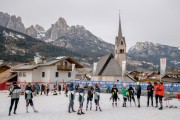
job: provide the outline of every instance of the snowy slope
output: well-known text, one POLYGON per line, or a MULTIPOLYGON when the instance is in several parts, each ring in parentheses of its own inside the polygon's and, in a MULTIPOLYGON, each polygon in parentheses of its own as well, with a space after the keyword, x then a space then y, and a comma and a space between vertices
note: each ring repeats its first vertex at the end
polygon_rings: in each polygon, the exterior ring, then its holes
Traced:
MULTIPOLYGON (((166 108, 162 111, 159 111, 158 109, 150 107, 148 109, 146 106, 146 97, 142 97, 142 102, 141 100, 142 107, 140 108, 134 107, 130 107, 128 102, 128 107, 126 108, 121 107, 122 105, 122 96, 120 95, 121 96, 121 100, 118 108, 112 108, 111 103, 109 100, 110 96, 110 94, 101 94, 101 97, 100 104, 103 111, 102 112, 98 111, 94 111, 95 109, 94 100, 93 103, 93 110, 91 111, 85 111, 85 115, 81 115, 79 116, 75 113, 67 113, 68 98, 66 98, 63 93, 63 95, 53 96, 51 95, 47 97, 48 96, 40 96, 34 97, 34 101, 35 107, 40 112, 38 113, 33 113, 31 108, 29 108, 29 113, 25 113, 25 103, 24 96, 21 96, 21 97, 17 111, 17 115, 12 114, 11 116, 8 116, 8 111, 10 102, 10 98, 5 95, 4 93, 0 93, 0 120, 179 120, 180 116, 180 101, 174 100, 170 103, 175 104, 179 107, 175 109, 166 108)), ((75 103, 75 111, 76 109, 77 111, 78 107, 77 97, 76 96, 75 103)), ((84 104, 84 108, 85 110, 85 106, 84 104)))

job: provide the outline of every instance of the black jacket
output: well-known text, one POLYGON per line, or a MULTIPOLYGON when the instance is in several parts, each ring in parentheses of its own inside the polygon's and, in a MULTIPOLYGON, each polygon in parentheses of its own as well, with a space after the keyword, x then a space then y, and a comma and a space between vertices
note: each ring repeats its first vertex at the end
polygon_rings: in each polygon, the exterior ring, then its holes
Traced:
POLYGON ((136 86, 136 91, 137 93, 135 94, 140 95, 141 95, 141 86, 139 85, 136 86))
POLYGON ((152 84, 151 84, 147 86, 147 94, 149 95, 153 95, 153 88, 154 88, 152 84))

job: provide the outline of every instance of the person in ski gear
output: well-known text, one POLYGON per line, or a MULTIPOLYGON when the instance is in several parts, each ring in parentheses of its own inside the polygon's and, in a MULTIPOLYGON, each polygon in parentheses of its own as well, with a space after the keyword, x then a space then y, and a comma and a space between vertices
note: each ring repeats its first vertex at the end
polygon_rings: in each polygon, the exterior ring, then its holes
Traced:
POLYGON ((10 88, 10 93, 9 94, 11 97, 11 101, 9 111, 9 117, 11 115, 11 111, 14 103, 15 103, 14 112, 15 115, 16 113, 16 111, 19 100, 21 94, 21 90, 19 86, 18 86, 16 82, 13 82, 13 85, 11 89, 10 88))
POLYGON ((149 107, 149 99, 151 99, 151 105, 153 108, 153 92, 154 86, 150 83, 152 82, 148 82, 147 89, 147 107, 149 107))
POLYGON ((157 89, 159 85, 157 82, 154 82, 154 88, 155 98, 156 106, 155 106, 157 109, 158 105, 159 92, 157 89))
POLYGON ((68 85, 69 84, 65 85, 65 96, 68 97, 68 85))
POLYGON ((46 89, 46 95, 48 96, 50 89, 49 84, 47 84, 46 89))
POLYGON ((76 112, 74 109, 74 101, 75 97, 74 84, 72 83, 70 83, 69 90, 69 101, 68 112, 71 113, 71 108, 72 110, 72 112, 76 112))
POLYGON ((93 97, 94 89, 90 83, 88 86, 87 99, 86 110, 88 110, 88 105, 90 102, 90 110, 92 110, 92 103, 93 97))
POLYGON ((122 90, 123 100, 123 107, 126 107, 126 103, 128 94, 129 94, 127 88, 126 89, 126 84, 123 84, 122 90))
POLYGON ((110 100, 112 99, 112 107, 114 107, 114 102, 117 108, 117 98, 119 101, 118 90, 116 86, 116 84, 114 84, 112 90, 111 91, 111 95, 112 93, 110 100))
POLYGON ((164 87, 163 82, 160 82, 159 87, 158 85, 157 89, 159 92, 159 100, 160 106, 159 110, 162 110, 163 108, 163 102, 162 102, 164 95, 164 87))
POLYGON ((80 84, 80 87, 78 88, 79 98, 78 96, 79 105, 78 114, 77 112, 78 115, 85 114, 83 111, 83 107, 84 97, 85 93, 84 92, 84 88, 83 84, 80 84))
POLYGON ((135 92, 133 87, 131 86, 133 85, 130 85, 128 90, 129 94, 130 104, 130 106, 132 106, 131 103, 131 99, 132 99, 136 107, 135 97, 134 99, 134 94, 135 92))
POLYGON ((98 107, 100 111, 102 111, 99 104, 100 96, 100 88, 96 82, 95 87, 94 100, 95 100, 96 110, 95 111, 99 110, 98 109, 98 107))
POLYGON ((61 85, 59 83, 58 88, 59 94, 61 94, 61 85))
POLYGON ((41 96, 43 91, 45 95, 45 85, 43 83, 41 86, 41 96))
POLYGON ((140 101, 141 91, 141 87, 139 82, 137 82, 135 87, 136 91, 137 98, 138 102, 138 106, 140 109, 140 101))
POLYGON ((25 93, 26 107, 26 113, 28 113, 28 109, 29 105, 30 104, 34 111, 34 112, 38 112, 39 111, 35 110, 33 102, 32 98, 33 100, 33 96, 32 92, 33 94, 32 87, 31 83, 28 83, 28 84, 25 89, 25 93))

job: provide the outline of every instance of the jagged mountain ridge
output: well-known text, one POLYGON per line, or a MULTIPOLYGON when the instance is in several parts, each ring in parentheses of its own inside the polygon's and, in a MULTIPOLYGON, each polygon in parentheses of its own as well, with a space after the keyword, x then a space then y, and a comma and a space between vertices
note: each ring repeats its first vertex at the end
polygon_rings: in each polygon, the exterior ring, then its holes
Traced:
POLYGON ((83 54, 90 54, 97 57, 100 56, 110 53, 114 51, 114 45, 113 45, 102 40, 97 37, 87 30, 82 26, 78 25, 69 27, 66 22, 64 18, 59 18, 57 22, 51 26, 51 28, 47 30, 44 39, 46 42, 49 42, 56 46, 59 46, 64 47, 70 49, 79 53, 80 52, 83 54))
MULTIPOLYGON (((78 59, 81 58, 82 55, 74 52, 65 48, 63 48, 57 47, 49 43, 44 42, 31 37, 23 33, 6 28, 2 26, 0 26, 0 58, 6 62, 26 62, 29 60, 27 59, 32 59, 35 54, 36 50, 42 55, 48 58, 50 57, 65 56, 72 56, 78 59)), ((85 59, 87 56, 84 55, 85 59)))
POLYGON ((158 44, 159 43, 145 42, 137 42, 134 46, 130 48, 127 54, 128 56, 129 62, 130 60, 132 66, 135 62, 136 64, 136 65, 134 64, 137 67, 142 68, 159 69, 160 59, 161 58, 167 58, 167 67, 169 68, 173 68, 180 69, 180 49, 177 48, 179 47, 174 47, 166 45, 158 44), (132 59, 134 62, 131 61, 132 59))
MULTIPOLYGON (((16 16, 11 16, 7 14, 8 13, 2 13, 1 11, 0 17, 0 25, 20 32, 26 33, 26 34, 31 36, 31 37, 39 39, 50 43, 55 46, 67 48, 81 54, 85 54, 90 56, 93 57, 97 57, 102 56, 106 54, 110 53, 114 51, 114 45, 106 42, 92 34, 91 32, 87 30, 82 26, 78 25, 74 26, 70 26, 66 23, 65 19, 60 17, 46 32, 44 29, 44 28, 38 25, 35 26, 31 25, 30 27, 26 28, 25 28, 23 23, 22 22, 20 17, 16 18, 16 16), (17 23, 21 25, 22 25, 21 28, 22 30, 16 29, 16 27, 10 27, 5 24, 2 21, 6 20, 5 21, 7 22, 11 20, 11 17, 15 18, 16 19, 20 19, 20 21, 17 23), (4 19, 8 17, 4 17, 7 16, 9 16, 7 20, 4 19), (1 22, 3 23, 2 25, 1 22)), ((17 22, 14 22, 15 25, 17 22)), ((16 20, 14 21, 18 21, 19 20, 16 20)))

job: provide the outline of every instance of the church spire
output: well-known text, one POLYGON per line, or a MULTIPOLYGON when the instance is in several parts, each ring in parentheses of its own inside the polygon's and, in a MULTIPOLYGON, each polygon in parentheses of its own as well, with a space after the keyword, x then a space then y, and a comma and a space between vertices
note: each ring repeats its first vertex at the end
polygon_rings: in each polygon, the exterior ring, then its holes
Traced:
POLYGON ((122 36, 121 23, 120 14, 120 10, 119 13, 119 24, 118 37, 121 38, 122 36))

